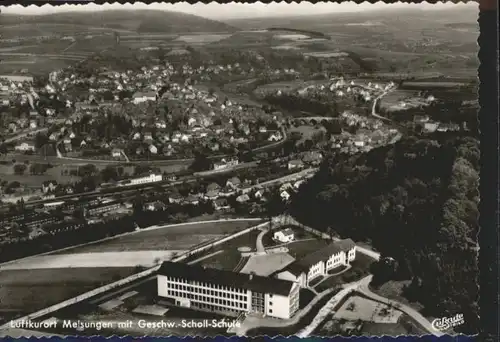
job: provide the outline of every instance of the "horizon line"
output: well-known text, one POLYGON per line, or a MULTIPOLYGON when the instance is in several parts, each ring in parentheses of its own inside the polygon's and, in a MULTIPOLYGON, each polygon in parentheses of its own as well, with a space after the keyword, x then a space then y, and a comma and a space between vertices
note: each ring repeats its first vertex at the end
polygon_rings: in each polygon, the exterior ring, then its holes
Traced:
POLYGON ((215 2, 190 4, 186 2, 170 3, 157 3, 147 4, 140 2, 120 4, 115 3, 97 4, 90 2, 86 4, 66 4, 58 6, 47 4, 40 6, 33 5, 25 6, 20 5, 0 6, 1 14, 8 15, 40 16, 64 13, 91 13, 111 11, 133 11, 143 10, 184 13, 215 20, 234 19, 270 18, 277 17, 299 17, 325 15, 373 12, 383 10, 421 10, 432 11, 462 7, 470 7, 473 3, 478 7, 477 2, 443 2, 435 4, 423 3, 396 3, 388 4, 380 1, 375 3, 366 2, 359 4, 353 2, 333 3, 323 2, 313 3, 307 2, 293 3, 273 2, 269 4, 264 4, 260 2, 252 3, 232 3, 220 4, 215 2))

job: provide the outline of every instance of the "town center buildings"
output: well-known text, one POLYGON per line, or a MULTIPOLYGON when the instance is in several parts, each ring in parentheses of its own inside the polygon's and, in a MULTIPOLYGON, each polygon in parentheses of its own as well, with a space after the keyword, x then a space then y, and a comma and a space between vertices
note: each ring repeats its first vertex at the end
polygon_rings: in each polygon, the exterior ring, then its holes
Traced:
POLYGON ((172 262, 164 262, 159 270, 157 279, 158 291, 158 296, 165 298, 173 304, 179 306, 203 311, 216 312, 228 315, 237 315, 243 312, 284 319, 290 319, 299 308, 299 294, 300 286, 296 283, 284 280, 209 268, 172 262))

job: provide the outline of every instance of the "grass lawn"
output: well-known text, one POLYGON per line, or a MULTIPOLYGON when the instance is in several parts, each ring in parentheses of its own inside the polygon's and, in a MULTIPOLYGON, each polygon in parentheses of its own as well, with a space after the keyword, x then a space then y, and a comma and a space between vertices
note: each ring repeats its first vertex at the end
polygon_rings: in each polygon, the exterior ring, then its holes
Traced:
MULTIPOLYGON (((184 250, 189 249, 204 242, 221 238, 225 235, 233 233, 258 224, 258 221, 234 221, 230 222, 218 222, 196 223, 185 225, 162 228, 137 232, 88 245, 54 253, 55 254, 84 253, 114 251, 158 250, 184 250)), ((255 242, 250 247, 254 248, 255 242)))
POLYGON ((301 288, 300 290, 299 297, 299 308, 302 309, 308 305, 314 298, 317 295, 309 289, 305 288, 301 288))
POLYGON ((326 131, 325 127, 320 126, 317 129, 315 126, 307 125, 303 125, 301 126, 297 126, 299 127, 292 126, 290 130, 290 134, 297 132, 302 134, 302 138, 296 142, 299 144, 307 140, 312 138, 314 135, 320 131, 326 131))
MULTIPOLYGON (((203 260, 197 264, 218 269, 231 270, 232 272, 239 263, 242 257, 241 252, 237 249, 240 247, 249 247, 253 251, 255 251, 256 245, 256 240, 261 231, 259 230, 255 230, 219 245, 210 250, 207 251, 203 254, 208 254, 213 253, 219 250, 223 250, 223 252, 203 260)), ((197 258, 202 256, 197 256, 197 258)))
MULTIPOLYGON (((318 313, 319 311, 337 292, 334 291, 320 300, 310 309, 308 313, 303 316, 297 323, 289 326, 277 328, 270 328, 264 327, 252 329, 247 332, 247 336, 259 336, 264 335, 275 336, 279 335, 288 336, 294 335, 302 329, 309 325, 318 313)), ((302 295, 302 293, 299 294, 302 295)))
POLYGON ((309 285, 310 287, 314 287, 317 284, 321 282, 324 278, 324 276, 319 276, 313 279, 314 280, 309 281, 309 285))
POLYGON ((137 272, 136 268, 106 268, 73 268, 51 269, 13 270, 0 271, 0 316, 1 320, 17 317, 21 315, 33 312, 86 292, 100 286, 123 278, 137 272))
POLYGON ((331 276, 326 279, 315 287, 315 290, 319 293, 331 288, 338 287, 345 283, 342 279, 340 274, 339 276, 331 276))
POLYGON ((293 242, 288 244, 287 247, 289 250, 289 254, 296 259, 302 258, 307 255, 320 249, 328 245, 331 241, 329 240, 316 238, 311 240, 299 241, 293 242))

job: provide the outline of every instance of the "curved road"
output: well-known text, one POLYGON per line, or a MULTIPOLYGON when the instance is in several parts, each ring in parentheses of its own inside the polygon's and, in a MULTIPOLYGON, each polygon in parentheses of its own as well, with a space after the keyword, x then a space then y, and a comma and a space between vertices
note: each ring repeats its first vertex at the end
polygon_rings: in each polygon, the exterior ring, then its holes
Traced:
POLYGON ((386 298, 374 293, 369 289, 369 285, 373 276, 374 275, 370 275, 360 281, 357 290, 366 296, 375 300, 379 301, 384 302, 391 305, 401 311, 415 320, 422 327, 429 333, 438 336, 444 335, 444 333, 435 330, 430 322, 416 310, 402 303, 386 298))
POLYGON ((384 121, 393 121, 376 113, 376 106, 379 101, 386 95, 394 90, 394 88, 389 88, 389 89, 385 91, 380 95, 376 98, 374 99, 372 107, 372 113, 371 111, 372 116, 384 121))

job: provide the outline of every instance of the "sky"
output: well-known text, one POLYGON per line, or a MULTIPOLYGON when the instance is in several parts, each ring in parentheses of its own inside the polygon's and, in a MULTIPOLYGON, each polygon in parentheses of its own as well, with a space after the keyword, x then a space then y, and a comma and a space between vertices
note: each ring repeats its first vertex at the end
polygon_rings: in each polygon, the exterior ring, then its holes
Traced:
POLYGON ((174 4, 162 3, 146 4, 138 2, 131 4, 123 4, 116 3, 110 4, 98 5, 91 3, 83 5, 62 5, 58 6, 44 5, 39 7, 33 5, 25 7, 19 5, 7 6, 0 6, 1 12, 5 13, 35 15, 74 11, 89 11, 119 9, 147 9, 177 11, 201 16, 206 18, 215 19, 223 19, 261 17, 268 17, 325 14, 330 13, 354 12, 374 10, 380 10, 392 8, 417 8, 425 10, 431 10, 444 9, 453 7, 466 6, 476 7, 478 5, 470 2, 466 4, 461 3, 457 4, 451 2, 432 4, 425 2, 421 4, 405 4, 401 3, 391 4, 387 4, 380 2, 373 4, 366 2, 359 4, 353 2, 333 3, 323 2, 314 4, 307 2, 294 3, 288 4, 283 2, 279 3, 264 4, 259 2, 248 4, 234 3, 220 4, 216 2, 212 2, 208 4, 199 3, 195 4, 190 4, 186 2, 182 2, 174 4))

